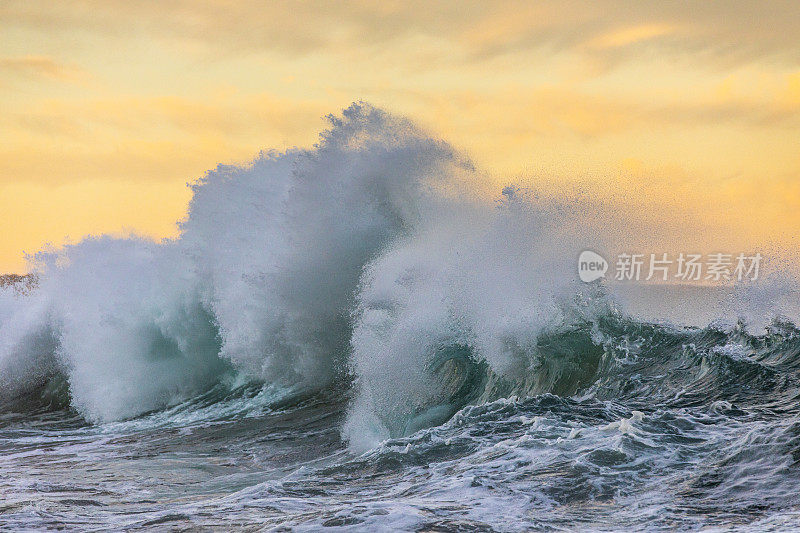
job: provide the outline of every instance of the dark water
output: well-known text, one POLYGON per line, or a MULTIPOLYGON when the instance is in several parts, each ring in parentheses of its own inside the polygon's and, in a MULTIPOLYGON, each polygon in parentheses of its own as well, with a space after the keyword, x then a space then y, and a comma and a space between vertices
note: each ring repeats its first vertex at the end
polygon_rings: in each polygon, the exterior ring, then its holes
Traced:
MULTIPOLYGON (((220 386, 188 402, 127 421, 92 425, 61 404, 63 391, 55 390, 5 406, 0 428, 0 526, 9 529, 75 528, 82 529, 320 529, 454 531, 699 529, 782 530, 800 525, 800 332, 790 323, 774 322, 766 335, 754 336, 732 328, 677 329, 608 316, 598 322, 540 339, 547 366, 530 370, 547 376, 548 393, 487 399, 479 397, 544 385, 526 378, 514 383, 489 375, 466 382, 480 389, 447 423, 384 442, 362 455, 349 451, 339 434, 350 397, 348 380, 312 394, 291 393, 253 384, 231 389, 220 386)), ((446 383, 464 368, 440 366, 436 371, 446 383)), ((485 366, 476 365, 477 371, 492 374, 485 366)))

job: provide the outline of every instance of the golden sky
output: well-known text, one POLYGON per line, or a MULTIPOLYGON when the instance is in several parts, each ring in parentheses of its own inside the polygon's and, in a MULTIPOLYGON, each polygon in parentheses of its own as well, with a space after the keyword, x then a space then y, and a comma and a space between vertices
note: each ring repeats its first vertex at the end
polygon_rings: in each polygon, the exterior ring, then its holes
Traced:
POLYGON ((650 205, 709 220, 718 235, 745 247, 768 241, 796 250, 800 213, 800 6, 798 2, 471 2, 387 1, 375 2, 71 1, 51 2, 4 0, 0 5, 0 271, 25 271, 24 253, 91 234, 133 231, 157 237, 174 235, 190 194, 185 185, 219 163, 244 162, 262 149, 312 145, 325 117, 359 99, 410 117, 467 152, 496 182, 580 187, 650 205))

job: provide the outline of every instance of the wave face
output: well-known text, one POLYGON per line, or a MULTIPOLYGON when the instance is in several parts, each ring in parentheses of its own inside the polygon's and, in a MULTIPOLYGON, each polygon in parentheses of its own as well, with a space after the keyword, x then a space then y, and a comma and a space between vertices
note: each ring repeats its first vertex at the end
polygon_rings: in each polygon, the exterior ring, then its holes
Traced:
POLYGON ((509 185, 490 201, 474 192, 489 180, 464 155, 405 120, 360 102, 333 116, 314 149, 264 153, 245 166, 220 166, 192 185, 194 195, 177 239, 157 242, 144 238, 89 237, 76 244, 42 250, 30 260, 37 278, 0 284, 0 450, 20 451, 0 458, 0 465, 11 474, 0 486, 10 503, 0 505, 0 526, 34 529, 54 525, 36 509, 54 504, 61 523, 78 527, 90 518, 110 528, 227 527, 253 524, 314 529, 326 525, 360 528, 515 530, 522 524, 532 527, 686 528, 750 524, 755 529, 785 526, 798 510, 797 464, 800 333, 788 318, 773 318, 764 335, 752 335, 741 318, 778 314, 777 298, 796 293, 796 283, 787 275, 725 295, 701 286, 702 299, 677 290, 670 298, 653 288, 652 320, 635 319, 608 286, 578 282, 574 262, 583 249, 611 250, 629 241, 631 219, 589 198, 541 197, 509 185), (703 315, 721 320, 705 328, 658 322, 659 318, 703 315), (32 456, 47 482, 28 483, 32 456), (138 469, 160 474, 138 482, 138 469), (181 465, 187 456, 208 466, 181 465), (129 513, 130 486, 137 510, 129 513))
MULTIPOLYGON (((512 188, 505 189, 503 200, 496 206, 465 205, 452 201, 412 234, 398 240, 366 267, 359 296, 352 342, 353 367, 359 379, 358 394, 345 432, 357 449, 368 449, 386 438, 403 436, 410 429, 441 423, 466 403, 449 398, 451 386, 442 383, 442 374, 457 372, 467 375, 476 364, 499 376, 520 376, 529 372, 539 357, 537 345, 543 332, 567 329, 606 307, 606 300, 597 291, 578 286, 574 273, 574 261, 589 238, 582 230, 580 205, 536 205, 512 188), (407 420, 414 413, 423 418, 407 420), (450 363, 438 363, 444 355, 450 363), (427 424, 421 423, 427 417, 432 417, 427 424)), ((483 400, 497 398, 486 394, 477 395, 483 400)))

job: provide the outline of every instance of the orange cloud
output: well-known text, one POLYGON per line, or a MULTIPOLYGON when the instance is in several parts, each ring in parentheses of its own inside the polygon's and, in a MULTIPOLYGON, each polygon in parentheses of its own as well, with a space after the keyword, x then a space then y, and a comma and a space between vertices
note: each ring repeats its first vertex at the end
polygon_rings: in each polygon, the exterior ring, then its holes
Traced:
POLYGON ((62 80, 75 80, 81 73, 80 69, 60 63, 49 57, 28 55, 29 56, 0 58, 0 71, 4 71, 9 74, 28 76, 42 76, 62 80))
POLYGON ((592 48, 605 50, 606 49, 618 48, 650 40, 675 33, 675 27, 667 24, 645 24, 624 28, 603 34, 589 41, 588 46, 592 48))

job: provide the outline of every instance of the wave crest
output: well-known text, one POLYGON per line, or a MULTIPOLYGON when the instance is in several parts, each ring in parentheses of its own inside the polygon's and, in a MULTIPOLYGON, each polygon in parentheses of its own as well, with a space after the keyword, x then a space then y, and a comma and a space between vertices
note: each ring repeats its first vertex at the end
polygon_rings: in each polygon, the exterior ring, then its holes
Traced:
MULTIPOLYGON (((582 284, 575 273, 575 261, 583 249, 610 250, 624 242, 631 220, 589 198, 541 197, 509 185, 495 203, 470 193, 486 178, 462 154, 407 121, 360 102, 333 117, 313 149, 263 153, 246 166, 219 166, 192 185, 193 196, 178 239, 159 242, 134 236, 128 238, 90 237, 79 243, 39 252, 32 258, 38 282, 24 290, 0 282, 0 409, 9 399, 55 391, 59 398, 67 382, 71 406, 92 422, 109 422, 176 405, 213 390, 214 399, 247 383, 267 384, 269 401, 288 395, 352 385, 353 397, 342 433, 354 449, 362 449, 445 421, 466 404, 545 393, 610 395, 671 394, 690 386, 708 395, 724 389, 731 376, 745 376, 769 391, 774 383, 767 340, 712 328, 686 331, 627 318, 599 284, 582 284)), ((790 324, 771 326, 781 343, 797 334, 790 324)))

